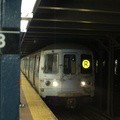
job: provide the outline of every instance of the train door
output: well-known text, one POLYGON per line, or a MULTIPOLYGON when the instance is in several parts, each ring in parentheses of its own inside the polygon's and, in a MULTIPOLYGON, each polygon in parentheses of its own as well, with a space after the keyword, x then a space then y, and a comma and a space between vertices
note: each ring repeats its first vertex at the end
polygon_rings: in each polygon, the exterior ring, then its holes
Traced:
POLYGON ((29 66, 29 76, 28 78, 31 82, 31 77, 32 65, 32 57, 30 57, 29 66))
POLYGON ((30 69, 28 70, 30 70, 29 74, 30 76, 30 80, 33 85, 33 79, 34 67, 34 57, 31 57, 30 62, 30 69))
POLYGON ((35 87, 38 89, 39 82, 38 84, 39 80, 39 70, 40 60, 40 56, 36 56, 35 58, 35 62, 34 73, 34 77, 33 78, 35 87))
POLYGON ((28 77, 29 65, 29 57, 27 57, 27 58, 26 62, 27 60, 26 65, 26 75, 28 79, 28 77))
POLYGON ((24 72, 26 76, 27 67, 26 69, 27 65, 27 58, 25 58, 25 67, 24 72))
POLYGON ((28 81, 30 78, 30 60, 31 58, 29 56, 29 60, 28 63, 29 61, 28 66, 29 64, 28 71, 28 81))
POLYGON ((34 59, 33 72, 33 85, 35 88, 35 74, 36 62, 36 55, 34 59))
POLYGON ((22 61, 23 68, 23 72, 25 75, 25 57, 22 61))
POLYGON ((78 69, 79 71, 78 67, 79 67, 77 58, 78 56, 78 54, 76 53, 64 53, 63 56, 63 75, 62 79, 63 77, 62 87, 62 91, 76 91, 79 86, 79 80, 78 76, 79 72, 78 69))

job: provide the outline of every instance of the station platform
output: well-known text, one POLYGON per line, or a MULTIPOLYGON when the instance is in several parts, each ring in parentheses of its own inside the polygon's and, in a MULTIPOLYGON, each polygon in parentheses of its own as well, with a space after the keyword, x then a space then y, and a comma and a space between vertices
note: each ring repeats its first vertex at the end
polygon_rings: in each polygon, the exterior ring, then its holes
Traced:
POLYGON ((26 104, 25 105, 24 107, 20 107, 19 109, 20 113, 20 120, 58 120, 54 114, 52 112, 47 106, 38 94, 33 88, 22 73, 21 74, 22 85, 20 87, 20 100, 22 104, 26 104))

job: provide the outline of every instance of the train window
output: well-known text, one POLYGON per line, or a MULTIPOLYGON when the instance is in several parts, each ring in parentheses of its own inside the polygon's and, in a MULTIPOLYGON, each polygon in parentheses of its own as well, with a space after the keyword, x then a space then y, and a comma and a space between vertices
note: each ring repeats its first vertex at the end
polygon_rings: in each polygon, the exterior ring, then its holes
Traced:
POLYGON ((58 54, 47 54, 45 57, 45 67, 44 72, 47 73, 57 73, 58 71, 58 54))
POLYGON ((64 74, 75 74, 76 72, 76 56, 71 54, 67 54, 65 55, 64 56, 64 74))
POLYGON ((93 72, 92 71, 92 56, 90 55, 82 54, 81 57, 81 73, 86 74, 93 72))

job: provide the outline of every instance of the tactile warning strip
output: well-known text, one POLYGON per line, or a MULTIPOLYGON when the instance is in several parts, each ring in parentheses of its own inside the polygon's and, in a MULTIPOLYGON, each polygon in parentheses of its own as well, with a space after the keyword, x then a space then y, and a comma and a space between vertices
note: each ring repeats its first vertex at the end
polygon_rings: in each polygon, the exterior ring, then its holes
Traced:
POLYGON ((21 74, 22 85, 21 86, 24 92, 25 97, 29 108, 32 116, 34 120, 58 120, 54 114, 52 112, 47 106, 44 102, 36 92, 31 86, 30 84, 26 79, 22 73, 21 74))

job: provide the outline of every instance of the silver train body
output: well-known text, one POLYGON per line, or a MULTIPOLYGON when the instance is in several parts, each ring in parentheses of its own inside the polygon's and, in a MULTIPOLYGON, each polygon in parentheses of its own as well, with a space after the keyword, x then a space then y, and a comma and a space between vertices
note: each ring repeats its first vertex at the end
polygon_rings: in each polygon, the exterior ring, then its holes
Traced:
POLYGON ((48 102, 52 104, 58 104, 63 103, 72 108, 76 107, 77 103, 80 103, 82 99, 83 100, 88 102, 94 95, 94 84, 95 80, 94 71, 93 59, 93 55, 92 51, 82 46, 71 44, 54 44, 56 45, 51 45, 44 48, 34 53, 22 58, 21 61, 21 69, 22 71, 26 76, 32 85, 37 91, 42 98, 47 98, 48 102))

